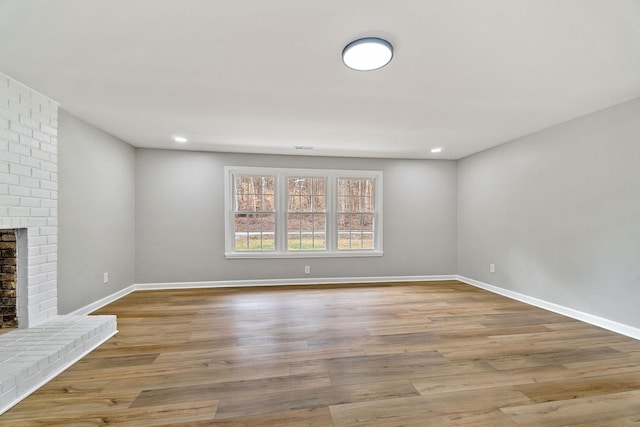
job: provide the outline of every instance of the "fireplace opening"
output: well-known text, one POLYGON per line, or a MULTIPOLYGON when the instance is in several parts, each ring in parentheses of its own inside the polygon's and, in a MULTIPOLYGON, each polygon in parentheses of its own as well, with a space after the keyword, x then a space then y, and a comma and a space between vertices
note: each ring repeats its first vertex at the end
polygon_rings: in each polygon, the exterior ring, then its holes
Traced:
POLYGON ((18 327, 17 292, 18 277, 17 254, 18 250, 17 245, 17 237, 16 230, 0 230, 0 328, 0 332, 5 332, 9 329, 13 329, 18 327))

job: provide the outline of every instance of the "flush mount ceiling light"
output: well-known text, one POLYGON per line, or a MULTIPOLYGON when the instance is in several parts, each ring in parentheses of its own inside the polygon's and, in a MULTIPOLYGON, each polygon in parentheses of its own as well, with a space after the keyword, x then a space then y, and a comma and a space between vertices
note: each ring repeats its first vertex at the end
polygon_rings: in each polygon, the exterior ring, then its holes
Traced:
POLYGON ((435 147, 430 150, 430 152, 435 154, 436 153, 440 153, 444 150, 443 149, 442 147, 435 147))
POLYGON ((390 62, 393 56, 393 46, 387 41, 381 38, 369 37, 354 40, 344 48, 342 55, 343 61, 347 67, 359 71, 369 71, 378 69, 384 66, 390 62))

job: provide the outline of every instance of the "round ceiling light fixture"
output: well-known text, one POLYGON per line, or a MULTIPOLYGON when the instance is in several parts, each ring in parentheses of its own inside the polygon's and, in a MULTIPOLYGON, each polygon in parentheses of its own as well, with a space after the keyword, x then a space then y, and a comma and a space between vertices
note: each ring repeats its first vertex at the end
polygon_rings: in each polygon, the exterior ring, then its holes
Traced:
POLYGON ((393 56, 393 46, 386 40, 374 37, 367 37, 355 40, 348 44, 344 49, 342 53, 343 61, 347 67, 359 71, 369 71, 378 69, 383 67, 389 63, 393 56))

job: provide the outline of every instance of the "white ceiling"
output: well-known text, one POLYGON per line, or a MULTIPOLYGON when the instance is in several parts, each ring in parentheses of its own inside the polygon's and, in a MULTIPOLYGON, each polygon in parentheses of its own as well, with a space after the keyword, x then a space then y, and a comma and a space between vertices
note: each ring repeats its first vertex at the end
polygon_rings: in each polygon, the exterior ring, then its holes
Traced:
POLYGON ((61 103, 62 108, 135 146, 240 152, 402 158, 460 158, 551 126, 640 96, 640 0, 320 0, 0 0, 0 71, 61 103), (348 42, 363 36, 384 37, 394 45, 394 58, 388 66, 372 72, 355 72, 341 63, 341 51, 348 42), (178 146, 171 138, 175 133, 189 137, 189 144, 178 146), (293 149, 299 145, 314 146, 312 152, 293 149), (445 150, 436 156, 428 151, 437 145, 445 150))

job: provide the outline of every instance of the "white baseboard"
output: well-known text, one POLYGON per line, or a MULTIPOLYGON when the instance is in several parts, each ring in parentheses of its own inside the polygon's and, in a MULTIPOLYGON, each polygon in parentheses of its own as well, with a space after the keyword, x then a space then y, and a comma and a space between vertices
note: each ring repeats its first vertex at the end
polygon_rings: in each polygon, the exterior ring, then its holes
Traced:
POLYGON ((614 321, 560 305, 533 297, 489 284, 463 276, 457 276, 457 280, 488 291, 534 306, 541 308, 578 320, 621 334, 636 339, 640 339, 640 329, 614 321))
POLYGON ((351 277, 329 278, 306 278, 284 279, 267 279, 245 280, 215 281, 193 282, 148 283, 134 285, 136 290, 151 290, 172 289, 195 288, 219 288, 242 287, 267 286, 319 285, 359 283, 409 282, 426 281, 457 280, 457 276, 453 275, 438 275, 436 276, 392 276, 370 277, 351 277))
POLYGON ((136 285, 131 285, 127 287, 103 298, 78 309, 68 314, 71 315, 87 315, 115 301, 136 290, 136 285))

